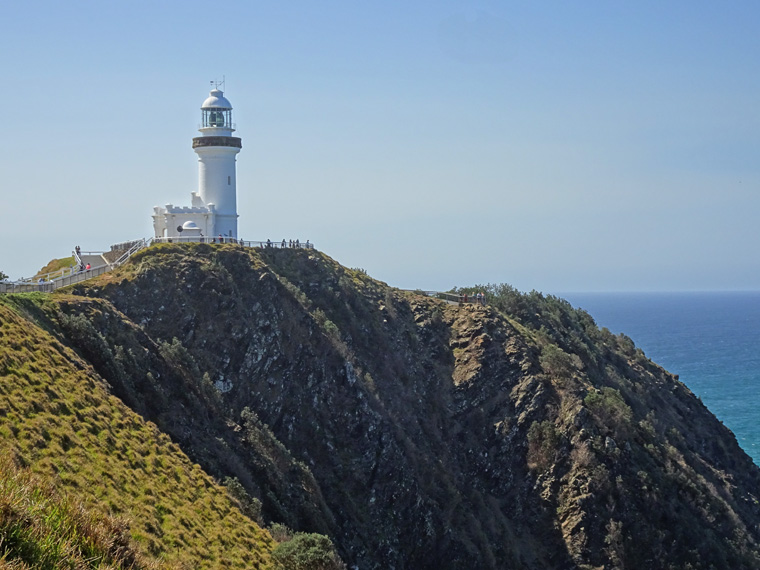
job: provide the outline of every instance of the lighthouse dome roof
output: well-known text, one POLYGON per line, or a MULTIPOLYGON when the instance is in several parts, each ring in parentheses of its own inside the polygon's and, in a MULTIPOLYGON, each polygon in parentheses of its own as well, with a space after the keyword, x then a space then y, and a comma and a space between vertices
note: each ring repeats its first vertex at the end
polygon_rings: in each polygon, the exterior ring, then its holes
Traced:
POLYGON ((198 227, 196 223, 192 221, 185 221, 182 226, 183 230, 191 230, 198 229, 198 227))
POLYGON ((210 109, 214 108, 219 109, 233 109, 230 103, 223 95, 223 91, 216 89, 212 89, 209 96, 203 103, 201 109, 210 109))

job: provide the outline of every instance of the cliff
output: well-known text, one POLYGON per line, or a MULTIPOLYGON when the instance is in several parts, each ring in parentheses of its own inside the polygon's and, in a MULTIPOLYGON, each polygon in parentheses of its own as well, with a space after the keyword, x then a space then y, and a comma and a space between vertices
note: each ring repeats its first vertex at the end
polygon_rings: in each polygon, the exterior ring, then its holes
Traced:
POLYGON ((599 329, 589 315, 556 298, 494 287, 492 306, 456 305, 391 288, 314 250, 244 249, 229 245, 166 245, 146 249, 120 270, 50 297, 18 296, 5 303, 67 347, 107 385, 118 400, 169 436, 190 459, 218 480, 235 476, 250 495, 261 501, 261 519, 331 536, 347 563, 362 569, 533 568, 760 568, 760 472, 729 432, 678 379, 647 359, 631 340, 599 329))

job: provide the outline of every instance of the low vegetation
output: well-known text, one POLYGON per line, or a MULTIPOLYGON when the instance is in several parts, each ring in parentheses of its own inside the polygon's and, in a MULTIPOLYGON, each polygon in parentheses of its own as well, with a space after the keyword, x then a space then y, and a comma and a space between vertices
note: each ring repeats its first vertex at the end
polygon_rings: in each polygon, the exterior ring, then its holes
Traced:
POLYGON ((170 567, 142 554, 129 533, 129 524, 125 519, 107 515, 90 508, 52 486, 48 478, 35 475, 28 469, 20 468, 8 454, 0 456, 0 568, 19 569, 80 568, 98 570, 150 570, 170 567))
MULTIPOLYGON (((170 439, 107 392, 109 387, 94 371, 91 366, 23 315, 27 310, 51 309, 56 302, 38 295, 19 295, 0 298, 0 438, 3 456, 13 456, 62 496, 75 493, 92 515, 120 530, 119 541, 130 535, 135 552, 182 567, 227 568, 266 568, 274 544, 269 534, 241 513, 236 503, 221 486, 190 461, 170 439), (107 521, 131 520, 128 527, 107 521)), ((13 550, 24 560, 56 555, 67 539, 51 540, 30 521, 28 537, 39 546, 13 550), (51 550, 48 554, 33 552, 51 550)), ((8 548, 14 536, 27 536, 18 527, 6 526, 0 535, 0 548, 8 548)))
MULTIPOLYGON (((142 250, 123 268, 50 295, 10 295, 0 299, 0 453, 13 459, 9 479, 32 477, 52 493, 46 505, 80 504, 92 526, 111 530, 147 569, 156 561, 164 567, 335 570, 354 565, 367 570, 386 568, 442 569, 635 568, 760 568, 760 471, 738 447, 734 437, 675 376, 648 360, 628 337, 600 329, 588 314, 551 295, 518 292, 506 284, 457 289, 459 293, 485 291, 488 305, 459 305, 391 288, 314 250, 242 248, 225 244, 166 244, 142 250)), ((20 517, 49 555, 86 542, 84 533, 50 535, 45 520, 63 527, 40 506, 41 521, 20 517)), ((8 547, 1 565, 36 564, 33 554, 8 547)), ((94 564, 121 565, 106 547, 90 551, 94 564)), ((24 533, 18 529, 0 536, 0 545, 24 533)))
POLYGON ((64 269, 69 269, 75 265, 75 260, 73 256, 69 257, 54 259, 49 262, 36 273, 34 277, 35 279, 54 273, 58 272, 64 269))
POLYGON ((294 532, 283 525, 276 524, 271 529, 272 535, 279 543, 272 553, 272 559, 275 570, 346 570, 346 566, 339 557, 331 540, 326 536, 314 533, 294 532))

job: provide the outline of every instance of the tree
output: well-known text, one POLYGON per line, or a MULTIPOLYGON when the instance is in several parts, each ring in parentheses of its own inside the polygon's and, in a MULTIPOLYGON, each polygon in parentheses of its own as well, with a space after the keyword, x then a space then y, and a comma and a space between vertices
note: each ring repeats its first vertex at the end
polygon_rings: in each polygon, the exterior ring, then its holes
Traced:
POLYGON ((6 279, 8 279, 8 275, 4 273, 4 272, 0 270, 0 281, 2 281, 6 279))

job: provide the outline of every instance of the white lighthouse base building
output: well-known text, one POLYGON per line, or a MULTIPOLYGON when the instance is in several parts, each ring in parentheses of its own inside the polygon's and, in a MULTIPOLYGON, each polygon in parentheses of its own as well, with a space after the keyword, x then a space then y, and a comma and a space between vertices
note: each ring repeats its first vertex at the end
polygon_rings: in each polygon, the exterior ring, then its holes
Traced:
POLYGON ((167 203, 164 207, 158 206, 154 207, 153 221, 155 237, 188 237, 189 234, 184 231, 184 225, 191 221, 199 230, 199 235, 211 237, 221 235, 234 237, 225 226, 229 224, 217 224, 217 212, 214 204, 204 205, 196 192, 191 192, 192 206, 188 207, 176 206, 167 203), (180 226, 183 230, 179 231, 180 226))

